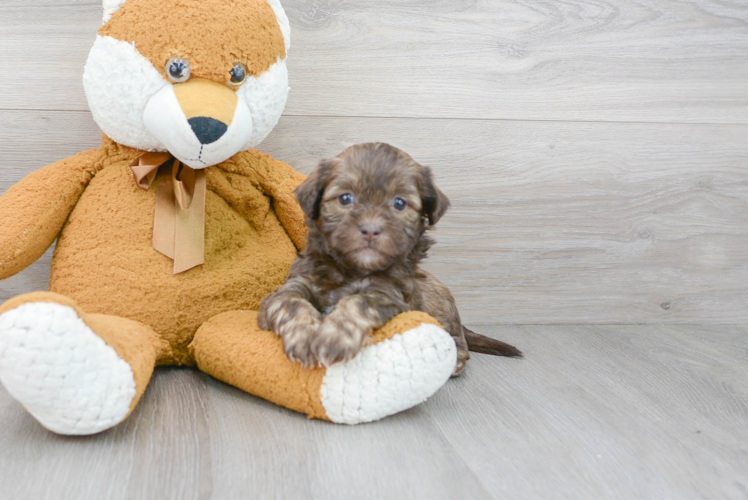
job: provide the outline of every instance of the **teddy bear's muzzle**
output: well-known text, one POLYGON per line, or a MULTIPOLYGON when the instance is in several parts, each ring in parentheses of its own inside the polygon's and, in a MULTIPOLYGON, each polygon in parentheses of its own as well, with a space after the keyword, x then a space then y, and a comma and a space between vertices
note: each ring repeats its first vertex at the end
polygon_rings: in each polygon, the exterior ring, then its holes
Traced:
POLYGON ((202 169, 222 162, 244 149, 253 131, 252 119, 247 104, 238 97, 236 93, 224 85, 200 78, 193 78, 184 83, 165 86, 151 97, 146 106, 143 116, 143 121, 150 133, 162 143, 165 150, 185 164, 194 169, 202 169))

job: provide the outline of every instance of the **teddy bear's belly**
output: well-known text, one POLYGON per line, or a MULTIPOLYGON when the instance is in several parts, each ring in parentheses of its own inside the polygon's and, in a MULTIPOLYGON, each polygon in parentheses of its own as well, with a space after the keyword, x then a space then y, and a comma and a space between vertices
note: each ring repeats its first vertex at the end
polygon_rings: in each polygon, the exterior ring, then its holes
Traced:
POLYGON ((205 260, 202 265, 177 275, 172 274, 173 261, 152 248, 152 237, 155 190, 144 191, 134 187, 131 176, 103 171, 94 178, 71 214, 58 242, 52 264, 50 290, 75 299, 85 311, 131 318, 145 323, 170 342, 175 358, 164 362, 191 364, 186 348, 198 327, 206 320, 222 312, 240 309, 258 309, 260 299, 282 284, 296 255, 296 249, 271 208, 258 228, 254 227, 230 207, 225 201, 209 190, 206 201, 205 260), (112 196, 112 189, 119 189, 118 196, 112 196))

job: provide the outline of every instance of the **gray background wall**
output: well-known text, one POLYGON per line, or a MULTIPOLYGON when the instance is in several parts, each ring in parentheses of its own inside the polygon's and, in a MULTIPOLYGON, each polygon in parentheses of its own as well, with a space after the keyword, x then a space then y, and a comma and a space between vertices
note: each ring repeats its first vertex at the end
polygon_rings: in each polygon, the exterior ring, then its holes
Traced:
MULTIPOLYGON (((466 0, 398 1, 284 0, 293 30, 289 61, 292 90, 284 118, 260 149, 307 173, 320 157, 336 155, 346 146, 361 141, 386 141, 402 148, 435 171, 439 185, 452 198, 453 208, 438 226, 438 242, 427 266, 453 289, 466 323, 744 323, 748 321, 748 8, 741 1, 630 1, 586 2, 466 0)), ((100 134, 87 109, 81 85, 82 68, 100 21, 100 1, 2 0, 0 8, 0 193, 32 170, 98 144, 100 134)), ((22 274, 0 283, 0 300, 47 285, 50 252, 22 274)))

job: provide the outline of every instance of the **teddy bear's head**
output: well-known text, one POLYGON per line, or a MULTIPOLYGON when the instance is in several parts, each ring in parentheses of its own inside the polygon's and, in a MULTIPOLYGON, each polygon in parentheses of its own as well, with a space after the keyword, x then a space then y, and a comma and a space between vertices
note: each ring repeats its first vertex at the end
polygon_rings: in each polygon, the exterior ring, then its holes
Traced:
POLYGON ((217 164, 261 142, 277 123, 284 108, 288 92, 288 75, 285 59, 290 43, 289 22, 278 0, 103 0, 104 20, 86 63, 83 80, 85 92, 94 118, 105 134, 118 143, 147 151, 167 151, 188 166, 199 169, 217 164))

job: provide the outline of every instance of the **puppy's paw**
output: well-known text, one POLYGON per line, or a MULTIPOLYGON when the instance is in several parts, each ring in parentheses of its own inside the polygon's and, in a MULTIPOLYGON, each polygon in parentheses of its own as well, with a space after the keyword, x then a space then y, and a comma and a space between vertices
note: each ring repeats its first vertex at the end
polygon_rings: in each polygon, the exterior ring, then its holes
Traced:
POLYGON ((363 340, 368 332, 366 328, 346 319, 343 315, 335 315, 331 314, 323 319, 319 332, 312 342, 311 347, 312 351, 321 365, 328 366, 336 363, 349 361, 355 357, 362 348, 363 340))
POLYGON ((469 350, 467 342, 463 334, 457 336, 453 336, 457 350, 457 362, 454 370, 451 376, 452 378, 459 377, 463 372, 465 368, 467 362, 470 358, 469 350))
POLYGON ((287 356, 291 361, 299 363, 306 368, 311 368, 316 367, 319 363, 316 356, 312 350, 311 342, 316 332, 315 325, 300 325, 296 332, 288 337, 284 337, 284 350, 287 356))
POLYGON ((285 352, 290 360, 298 362, 307 367, 312 367, 318 364, 317 358, 312 350, 312 341, 318 334, 321 324, 321 315, 312 305, 303 305, 295 308, 293 316, 288 319, 278 328, 278 332, 282 339, 285 352))
POLYGON ((452 378, 459 377, 463 372, 465 368, 467 362, 470 357, 469 352, 466 347, 464 350, 458 347, 457 356, 457 362, 454 370, 451 376, 452 378))

